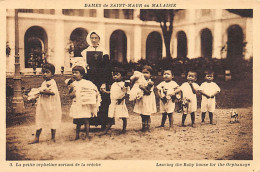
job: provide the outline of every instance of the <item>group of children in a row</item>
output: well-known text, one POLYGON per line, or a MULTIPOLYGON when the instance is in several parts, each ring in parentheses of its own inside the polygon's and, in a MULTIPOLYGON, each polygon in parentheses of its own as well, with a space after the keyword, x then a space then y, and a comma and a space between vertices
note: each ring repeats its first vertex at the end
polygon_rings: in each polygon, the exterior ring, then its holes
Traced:
MULTIPOLYGON (((195 82, 197 78, 197 73, 194 71, 188 71, 187 76, 187 82, 185 82, 180 86, 173 80, 174 76, 171 69, 165 69, 163 72, 163 80, 160 84, 156 86, 158 94, 160 98, 160 111, 162 114, 162 119, 160 127, 164 127, 168 115, 170 127, 173 127, 173 114, 175 110, 175 101, 181 102, 182 112, 183 110, 182 121, 182 126, 185 126, 185 120, 188 113, 191 115, 192 126, 194 126, 195 120, 195 113, 197 110, 197 92, 202 94, 201 110, 202 112, 202 122, 204 122, 206 112, 209 111, 210 124, 213 124, 213 113, 215 109, 215 95, 221 91, 217 84, 213 82, 214 76, 213 72, 208 71, 205 76, 206 81, 199 86, 195 82)), ((125 100, 128 94, 129 96, 129 100, 134 102, 134 112, 141 115, 142 123, 142 127, 141 131, 150 131, 151 117, 152 114, 157 112, 156 107, 156 99, 154 91, 154 83, 151 79, 153 71, 151 67, 147 65, 144 65, 141 71, 135 71, 129 82, 124 80, 126 73, 123 68, 115 68, 112 73, 114 82, 111 86, 110 93, 111 102, 108 111, 108 124, 105 130, 101 135, 106 134, 113 124, 113 118, 121 118, 123 122, 122 134, 126 132, 127 123, 127 119, 129 116, 125 100)), ((81 125, 85 124, 86 137, 89 137, 89 118, 97 116, 98 111, 101 100, 98 88, 90 81, 83 79, 85 72, 84 66, 74 66, 72 70, 73 79, 66 82, 69 88, 69 93, 72 103, 70 111, 70 115, 73 119, 73 123, 77 125, 76 130, 76 139, 79 139, 79 134, 81 125)), ((38 143, 40 134, 43 126, 47 124, 51 124, 52 140, 55 141, 55 133, 57 128, 61 121, 61 106, 59 94, 56 83, 52 78, 55 72, 55 68, 52 64, 48 63, 43 66, 42 70, 44 81, 37 93, 36 124, 37 124, 36 137, 32 143, 38 143)))

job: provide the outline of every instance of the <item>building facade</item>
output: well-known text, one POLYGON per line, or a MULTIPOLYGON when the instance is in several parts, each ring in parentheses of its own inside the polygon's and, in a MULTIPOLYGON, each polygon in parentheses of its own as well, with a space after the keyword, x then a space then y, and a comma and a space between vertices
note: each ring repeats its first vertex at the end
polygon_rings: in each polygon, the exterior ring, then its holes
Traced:
MULTIPOLYGON (((104 37, 101 42, 110 54, 110 58, 117 61, 125 63, 132 61, 136 62, 141 59, 146 59, 155 63, 160 59, 166 56, 162 32, 159 23, 152 21, 144 21, 140 20, 140 9, 87 9, 30 9, 24 10, 20 9, 18 14, 19 28, 19 51, 21 68, 21 72, 26 75, 33 74, 33 67, 39 72, 44 59, 56 66, 56 73, 60 73, 63 68, 65 73, 71 73, 70 58, 80 56, 80 51, 88 46, 85 39, 89 32, 97 29, 101 31, 104 37)), ((231 13, 226 10, 204 9, 188 9, 179 11, 175 16, 173 31, 171 42, 171 54, 173 58, 180 57, 197 58, 195 57, 216 58, 241 58, 248 59, 253 56, 253 27, 252 18, 244 17, 231 13)), ((15 31, 15 23, 14 18, 15 10, 7 9, 6 41, 11 49, 10 53, 6 58, 6 71, 8 76, 14 75, 15 31)))

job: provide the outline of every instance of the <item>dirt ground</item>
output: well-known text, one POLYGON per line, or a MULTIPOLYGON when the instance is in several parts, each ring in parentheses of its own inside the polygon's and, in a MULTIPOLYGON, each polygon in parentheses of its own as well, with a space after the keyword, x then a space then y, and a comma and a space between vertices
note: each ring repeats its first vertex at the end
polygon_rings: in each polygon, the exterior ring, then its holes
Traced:
POLYGON ((210 125, 207 114, 205 125, 200 123, 200 110, 196 114, 196 128, 189 127, 190 119, 188 115, 186 121, 187 127, 180 127, 181 119, 181 114, 174 114, 174 129, 169 129, 168 120, 164 128, 154 128, 160 124, 161 120, 161 113, 156 113, 151 116, 151 132, 144 133, 140 131, 141 125, 141 119, 139 115, 130 112, 126 134, 119 134, 122 126, 122 121, 118 119, 109 134, 104 136, 97 136, 101 132, 99 127, 91 126, 91 140, 83 140, 84 136, 79 140, 75 141, 75 126, 70 119, 64 120, 61 127, 57 132, 56 143, 51 142, 50 130, 43 130, 42 134, 40 138, 40 143, 31 145, 27 143, 33 140, 35 131, 34 124, 29 122, 7 127, 6 134, 7 160, 253 160, 253 140, 252 108, 243 108, 235 109, 239 115, 239 123, 230 124, 230 109, 217 109, 215 113, 214 118, 216 125, 210 125))

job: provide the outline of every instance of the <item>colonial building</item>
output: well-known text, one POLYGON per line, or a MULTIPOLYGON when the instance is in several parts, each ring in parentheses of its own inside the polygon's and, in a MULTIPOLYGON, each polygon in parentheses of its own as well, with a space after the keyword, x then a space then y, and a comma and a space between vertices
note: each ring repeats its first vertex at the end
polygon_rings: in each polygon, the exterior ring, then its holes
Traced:
MULTIPOLYGON (((87 46, 85 39, 89 31, 97 29, 101 30, 104 37, 101 42, 110 54, 110 58, 124 63, 131 61, 136 62, 141 59, 147 59, 154 63, 165 56, 165 49, 162 32, 159 23, 152 21, 144 21, 140 20, 140 9, 64 9, 20 9, 18 15, 19 29, 19 50, 21 69, 22 74, 32 74, 34 68, 39 71, 43 59, 47 59, 47 61, 53 63, 56 67, 56 73, 60 73, 63 67, 65 73, 71 73, 70 58, 80 56, 80 51, 87 46)), ((216 58, 240 58, 248 59, 253 56, 253 27, 252 18, 248 17, 242 17, 226 10, 204 9, 189 9, 180 11, 175 15, 171 46, 171 53, 173 58, 180 57, 197 58, 195 57, 216 58)), ((14 75, 15 51, 15 23, 14 19, 15 11, 11 9, 7 9, 7 20, 6 41, 11 49, 10 53, 6 58, 6 71, 8 76, 14 75)))

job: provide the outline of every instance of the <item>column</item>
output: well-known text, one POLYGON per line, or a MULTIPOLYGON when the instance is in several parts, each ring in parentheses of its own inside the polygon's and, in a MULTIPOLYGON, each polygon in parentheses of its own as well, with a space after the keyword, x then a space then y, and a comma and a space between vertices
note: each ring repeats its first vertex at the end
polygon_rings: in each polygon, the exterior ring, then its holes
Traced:
POLYGON ((7 25, 6 30, 7 28, 6 34, 7 32, 6 37, 7 37, 6 39, 8 42, 11 49, 11 51, 9 57, 6 57, 6 72, 14 74, 15 67, 14 69, 15 60, 14 55, 15 57, 15 23, 14 16, 15 10, 13 9, 8 9, 8 11, 7 15, 10 16, 6 19, 7 21, 7 25))
POLYGON ((141 51, 142 47, 141 43, 142 39, 142 30, 140 25, 135 25, 134 28, 134 57, 131 57, 134 59, 130 59, 134 62, 136 62, 141 59, 141 51))
POLYGON ((214 59, 215 56, 215 58, 220 59, 226 56, 224 51, 222 51, 224 53, 221 53, 221 52, 222 47, 226 44, 224 42, 223 44, 222 35, 222 20, 221 22, 222 14, 222 9, 216 9, 215 12, 215 20, 216 20, 214 25, 213 42, 214 40, 213 45, 213 51, 212 55, 214 59))
POLYGON ((165 57, 166 59, 166 46, 165 45, 163 33, 161 31, 162 43, 162 58, 164 58, 165 57))
POLYGON ((63 15, 62 10, 63 9, 55 9, 55 15, 58 16, 62 16, 63 15))
POLYGON ((133 44, 134 48, 133 47, 134 51, 134 54, 131 60, 131 61, 136 62, 141 59, 142 45, 142 29, 140 24, 143 22, 140 20, 140 9, 134 9, 133 18, 136 23, 134 26, 134 36, 133 34, 134 40, 134 46, 133 44))
POLYGON ((245 53, 245 59, 250 59, 248 58, 253 57, 253 27, 252 20, 253 22, 252 18, 247 18, 246 21, 246 37, 245 42, 247 42, 245 49, 246 50, 245 53))
POLYGON ((172 58, 176 58, 177 56, 177 37, 176 36, 177 32, 173 32, 172 41, 173 39, 173 47, 172 45, 173 49, 172 58))
POLYGON ((187 47, 188 51, 187 56, 188 57, 191 59, 192 58, 196 58, 195 53, 195 21, 196 17, 195 15, 196 13, 195 9, 190 9, 185 11, 188 13, 189 27, 188 26, 187 42, 188 46, 187 47))
POLYGON ((22 93, 21 86, 21 82, 20 65, 19 47, 19 30, 18 9, 16 9, 15 12, 15 58, 15 64, 14 62, 15 67, 15 71, 13 79, 14 85, 14 94, 13 98, 12 103, 13 110, 15 114, 20 114, 25 112, 24 109, 24 105, 22 93))
POLYGON ((55 25, 55 49, 54 57, 51 58, 53 59, 55 66, 56 70, 54 71, 58 74, 61 74, 61 67, 65 65, 64 62, 65 55, 64 36, 64 21, 58 17, 62 15, 62 9, 56 9, 55 12, 56 17, 57 15, 57 19, 55 25))
POLYGON ((107 53, 111 52, 109 50, 109 44, 106 44, 105 26, 104 19, 104 9, 96 9, 97 11, 97 21, 98 21, 97 25, 97 29, 102 36, 103 39, 100 40, 100 44, 109 52, 107 53))

